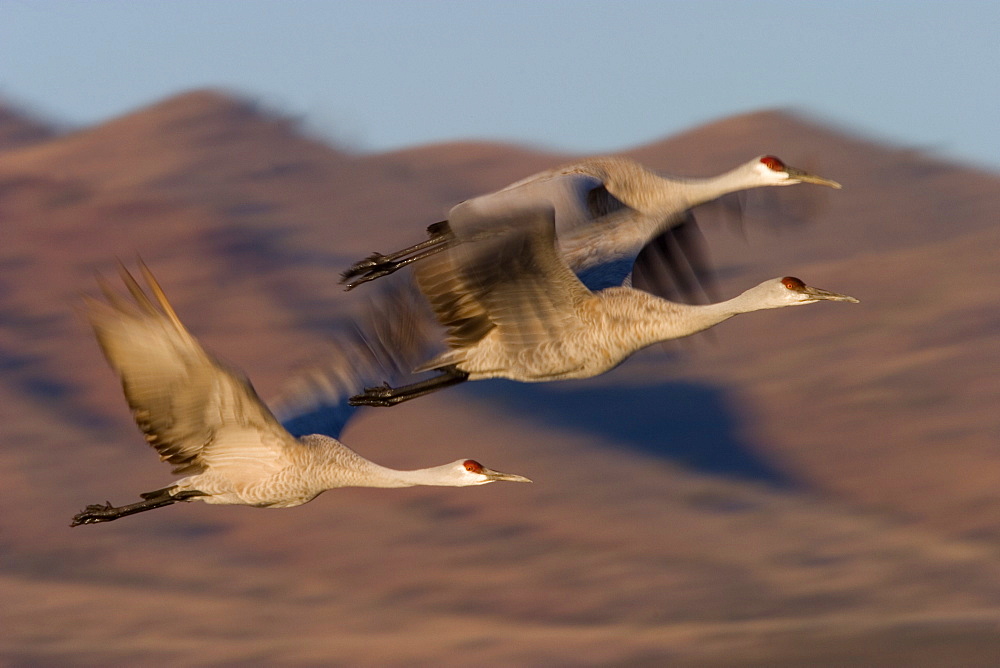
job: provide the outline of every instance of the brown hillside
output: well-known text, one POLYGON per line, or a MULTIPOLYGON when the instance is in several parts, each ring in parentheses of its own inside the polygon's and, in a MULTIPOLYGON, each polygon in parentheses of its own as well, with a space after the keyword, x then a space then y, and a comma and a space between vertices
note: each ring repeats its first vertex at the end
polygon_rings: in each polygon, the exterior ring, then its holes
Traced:
POLYGON ((332 322, 361 304, 364 288, 345 295, 336 280, 349 260, 421 239, 424 229, 457 201, 571 159, 513 146, 461 142, 377 155, 354 155, 323 144, 281 115, 223 93, 201 90, 90 128, 0 150, 0 399, 3 442, 0 465, 9 510, 0 517, 0 656, 9 664, 622 665, 995 665, 1000 607, 1000 480, 999 259, 1000 177, 866 139, 784 112, 770 111, 722 120, 629 152, 649 166, 674 174, 708 175, 765 152, 843 182, 844 191, 818 194, 803 186, 750 193, 744 239, 709 212, 704 227, 726 296, 773 276, 795 274, 812 284, 858 296, 861 305, 827 305, 742 316, 691 342, 645 351, 610 374, 590 381, 540 385, 476 382, 395 408, 362 411, 343 440, 376 461, 401 468, 429 466, 467 455, 537 482, 468 489, 336 490, 301 508, 280 511, 184 504, 101 526, 67 528, 71 514, 95 501, 128 502, 167 483, 169 473, 135 431, 115 379, 73 307, 101 273, 140 253, 156 273, 184 321, 208 348, 244 368, 264 397, 277 395, 295 369, 320 355, 332 322), (782 226, 760 215, 771 201, 811 211, 810 223, 782 226))
POLYGON ((56 135, 56 129, 47 123, 34 119, 27 113, 7 103, 0 99, 0 151, 15 149, 44 141, 50 139, 56 135))

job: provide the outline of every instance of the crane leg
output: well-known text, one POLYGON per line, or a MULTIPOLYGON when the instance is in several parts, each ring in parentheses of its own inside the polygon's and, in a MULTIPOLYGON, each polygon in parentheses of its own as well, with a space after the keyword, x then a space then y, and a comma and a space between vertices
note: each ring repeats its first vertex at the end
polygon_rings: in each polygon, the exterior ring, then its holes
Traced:
POLYGON ((392 273, 407 265, 435 254, 443 250, 448 236, 446 224, 438 223, 429 227, 430 238, 415 245, 390 254, 374 253, 368 257, 356 263, 343 272, 341 282, 345 284, 345 289, 350 290, 364 283, 392 273))
POLYGON ((157 491, 142 494, 143 501, 114 508, 108 501, 104 504, 92 504, 73 517, 70 527, 85 524, 91 524, 112 521, 121 517, 169 505, 181 501, 185 501, 192 497, 202 495, 199 491, 184 491, 172 496, 170 492, 173 488, 165 488, 157 491))
POLYGON ((433 392, 443 388, 458 384, 467 380, 469 374, 452 366, 442 368, 443 373, 439 375, 426 380, 396 388, 391 387, 387 384, 366 389, 363 393, 350 397, 349 404, 353 406, 366 406, 389 407, 433 392))

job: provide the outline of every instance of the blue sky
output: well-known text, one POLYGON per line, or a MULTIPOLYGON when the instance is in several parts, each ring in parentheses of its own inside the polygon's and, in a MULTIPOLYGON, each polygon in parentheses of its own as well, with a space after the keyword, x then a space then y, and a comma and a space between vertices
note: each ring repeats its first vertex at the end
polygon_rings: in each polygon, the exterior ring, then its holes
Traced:
POLYGON ((194 87, 222 87, 250 95, 283 112, 302 117, 311 129, 349 148, 372 152, 453 139, 491 139, 581 153, 624 150, 721 117, 766 108, 791 108, 875 137, 1000 171, 1000 3, 992 1, 665 1, 425 1, 165 0, 92 1, 0 0, 0 97, 71 126, 96 123, 194 87))

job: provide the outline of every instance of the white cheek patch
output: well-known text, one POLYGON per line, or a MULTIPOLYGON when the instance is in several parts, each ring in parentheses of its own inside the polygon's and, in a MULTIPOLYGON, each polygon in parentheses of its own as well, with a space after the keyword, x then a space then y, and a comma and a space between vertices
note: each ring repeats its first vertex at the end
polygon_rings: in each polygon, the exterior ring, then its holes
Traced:
POLYGON ((787 173, 775 171, 771 169, 762 163, 758 163, 755 167, 755 169, 761 177, 761 180, 767 183, 784 185, 798 183, 798 180, 790 179, 787 173))

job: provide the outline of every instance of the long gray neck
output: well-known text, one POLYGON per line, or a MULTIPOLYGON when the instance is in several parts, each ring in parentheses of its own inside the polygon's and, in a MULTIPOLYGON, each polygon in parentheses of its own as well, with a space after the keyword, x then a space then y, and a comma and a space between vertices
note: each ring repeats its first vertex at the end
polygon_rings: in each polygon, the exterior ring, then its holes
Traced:
POLYGON ((558 244, 571 268, 578 273, 597 267, 602 271, 612 271, 609 280, 587 280, 588 287, 599 289, 620 283, 628 269, 611 265, 619 261, 631 264, 649 240, 677 222, 686 210, 725 194, 761 185, 746 164, 718 176, 707 178, 671 178, 660 176, 631 161, 594 160, 588 163, 588 171, 604 179, 612 193, 630 207, 644 213, 637 216, 626 213, 612 214, 604 217, 600 226, 583 225, 575 229, 559 230, 558 244))
POLYGON ((736 315, 746 312, 734 304, 737 299, 712 304, 696 305, 673 303, 662 300, 661 310, 663 317, 659 319, 653 329, 654 342, 687 336, 706 330, 736 315))
POLYGON ((743 165, 717 176, 704 178, 664 178, 665 185, 660 189, 665 200, 669 200, 674 205, 679 197, 683 198, 689 208, 714 200, 726 194, 764 185, 743 165))
MULTIPOLYGON (((447 482, 442 482, 441 473, 438 467, 414 470, 398 470, 382 466, 369 461, 363 470, 356 471, 349 483, 343 483, 337 486, 351 486, 389 488, 396 488, 426 485, 449 486, 447 482)), ((339 481, 345 478, 344 471, 335 474, 339 481)))
POLYGON ((316 476, 325 489, 354 486, 361 487, 395 488, 422 485, 439 485, 450 486, 444 473, 449 469, 449 465, 417 470, 398 470, 382 466, 366 459, 338 441, 321 435, 311 435, 301 438, 302 442, 316 448, 314 456, 316 476))
POLYGON ((629 340, 638 343, 636 349, 662 341, 685 337, 710 328, 736 315, 760 309, 746 292, 729 300, 711 304, 693 305, 672 302, 638 290, 622 288, 606 290, 600 293, 618 304, 609 307, 618 323, 627 322, 626 326, 621 328, 629 340))

